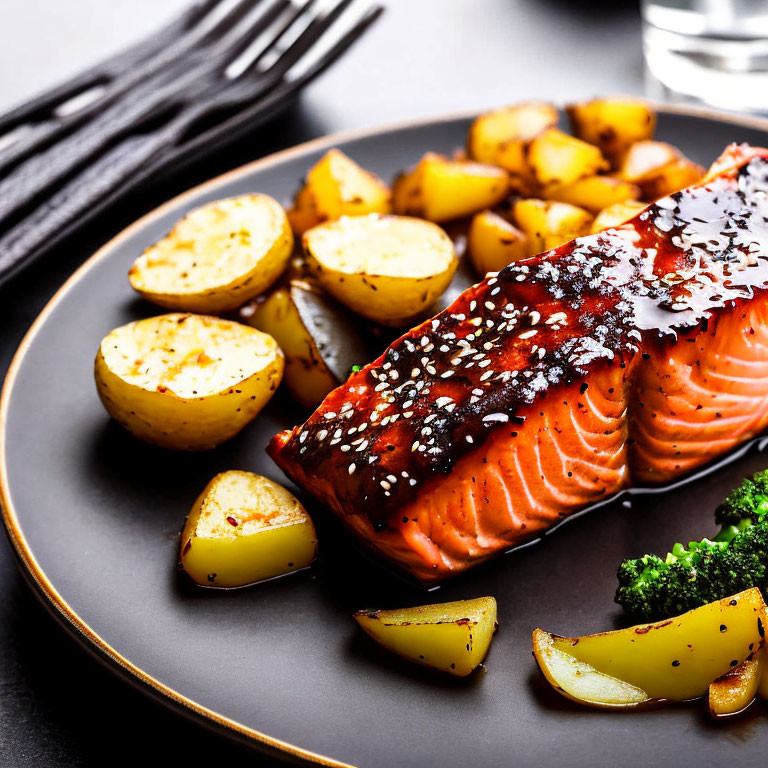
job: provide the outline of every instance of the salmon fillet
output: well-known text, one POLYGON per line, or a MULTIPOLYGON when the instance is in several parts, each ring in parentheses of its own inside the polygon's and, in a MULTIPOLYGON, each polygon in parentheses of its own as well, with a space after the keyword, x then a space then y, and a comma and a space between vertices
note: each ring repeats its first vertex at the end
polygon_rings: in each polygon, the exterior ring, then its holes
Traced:
POLYGON ((332 509, 355 535, 385 558, 425 583, 441 580, 527 540, 566 517, 629 486, 669 482, 762 432, 768 425, 768 185, 768 150, 733 145, 725 151, 702 183, 662 199, 620 227, 575 240, 543 254, 514 263, 464 292, 450 307, 397 339, 381 356, 334 390, 304 424, 274 436, 268 453, 294 481, 332 509))

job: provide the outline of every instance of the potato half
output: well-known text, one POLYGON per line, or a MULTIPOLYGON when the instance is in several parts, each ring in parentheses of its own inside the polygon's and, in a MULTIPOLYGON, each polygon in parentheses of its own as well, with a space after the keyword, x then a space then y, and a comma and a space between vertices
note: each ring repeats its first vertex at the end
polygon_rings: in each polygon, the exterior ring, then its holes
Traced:
POLYGON ((484 211, 473 216, 467 239, 467 245, 470 258, 477 273, 482 276, 489 272, 497 272, 512 262, 528 256, 528 245, 526 235, 500 215, 491 211, 484 211))
POLYGON ((656 119, 654 112, 646 103, 636 99, 620 98, 607 98, 573 104, 566 107, 573 132, 577 137, 599 147, 603 154, 611 160, 615 167, 633 143, 650 139, 654 131, 656 119))
POLYGON ((363 215, 370 213, 389 213, 391 209, 391 194, 387 185, 375 175, 365 170, 338 149, 330 149, 308 173, 305 184, 296 196, 288 215, 294 230, 298 235, 324 221, 337 219, 343 216, 363 215))
POLYGON ((641 194, 640 188, 631 182, 605 175, 586 176, 568 185, 554 185, 547 188, 546 193, 547 199, 567 203, 578 206, 587 210, 594 214, 612 205, 638 199, 641 194))
POLYGON ((314 561, 317 551, 317 539, 313 522, 300 502, 285 488, 265 477, 242 471, 231 470, 218 475, 211 480, 196 501, 189 515, 181 537, 181 564, 192 579, 200 585, 227 588, 245 586, 307 567, 314 561))
POLYGON ((595 233, 607 229, 619 226, 625 222, 633 218, 647 207, 646 203, 631 200, 609 206, 598 213, 592 224, 590 232, 595 233))
POLYGON ((571 184, 583 177, 593 175, 608 168, 608 164, 597 147, 567 134, 556 128, 549 128, 537 136, 530 144, 527 151, 527 160, 535 178, 543 186, 552 184, 565 185, 571 184))
MULTIPOLYGON (((467 152, 471 158, 481 163, 498 164, 503 147, 513 144, 521 146, 546 129, 557 125, 559 115, 553 105, 546 103, 528 102, 493 110, 482 114, 473 121, 467 137, 467 152)), ((518 171, 517 167, 509 170, 518 171)))
POLYGON ((264 300, 255 305, 246 320, 247 323, 271 335, 277 341, 285 356, 284 382, 293 397, 306 407, 315 408, 327 394, 346 380, 353 365, 363 365, 369 358, 368 351, 357 329, 359 323, 352 314, 311 282, 295 280, 276 289, 264 300))
POLYGON ((634 183, 641 189, 643 199, 652 201, 697 182, 703 177, 705 170, 684 156, 677 147, 664 142, 652 141, 642 141, 632 145, 624 156, 619 172, 621 178, 634 183))
POLYGON ((212 317, 189 314, 170 314, 129 323, 114 330, 102 340, 95 362, 95 377, 98 394, 110 415, 138 438, 163 447, 180 450, 201 450, 211 448, 233 436, 258 414, 277 388, 283 372, 283 355, 274 339, 262 332, 237 323, 212 317))
POLYGON ((505 197, 509 189, 509 174, 504 169, 489 165, 452 159, 433 153, 427 153, 417 165, 399 176, 395 182, 393 192, 393 204, 396 213, 415 216, 437 222, 443 222, 471 215, 480 210, 494 206, 505 197))
POLYGON ((585 209, 566 203, 533 199, 523 199, 515 202, 512 209, 515 221, 527 237, 530 256, 556 247, 574 238, 587 234, 592 223, 592 217, 585 209))
POLYGON ((497 606, 494 597, 483 597, 474 599, 396 610, 358 611, 354 617, 363 630, 385 648, 411 661, 458 676, 467 676, 482 662, 486 655, 497 626, 497 606))
POLYGON ((384 324, 398 326, 404 325, 428 308, 447 288, 457 268, 457 260, 452 241, 441 228, 429 222, 409 217, 372 215, 363 217, 348 217, 310 229, 303 237, 303 247, 311 267, 319 282, 330 294, 358 314, 384 324))
POLYGON ((129 279, 133 288, 147 300, 168 308, 192 312, 217 313, 236 308, 270 287, 285 269, 293 247, 293 236, 284 210, 276 201, 266 195, 256 194, 226 199, 205 205, 191 212, 177 224, 170 233, 143 253, 129 270, 129 279))
POLYGON ((552 686, 567 698, 592 706, 614 708, 628 707, 654 700, 684 701, 705 695, 712 681, 743 662, 761 647, 767 609, 759 590, 752 588, 732 597, 709 604, 663 622, 579 637, 562 637, 537 629, 533 634, 534 655, 545 677, 552 686))

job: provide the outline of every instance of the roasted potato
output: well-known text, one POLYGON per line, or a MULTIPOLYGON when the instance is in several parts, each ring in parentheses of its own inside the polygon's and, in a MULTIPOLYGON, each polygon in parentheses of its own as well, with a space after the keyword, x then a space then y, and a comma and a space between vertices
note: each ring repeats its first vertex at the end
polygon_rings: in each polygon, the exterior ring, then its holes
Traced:
POLYGON ((277 388, 283 372, 283 355, 274 339, 266 334, 238 323, 217 318, 190 314, 170 314, 132 322, 114 330, 102 340, 95 362, 95 377, 98 394, 110 415, 137 437, 166 448, 181 450, 201 450, 211 448, 233 436, 258 414, 277 388))
POLYGON ((182 533, 180 559, 183 568, 194 581, 204 586, 228 588, 245 586, 307 567, 317 556, 317 539, 313 522, 302 505, 288 490, 267 478, 247 472, 233 470, 219 474, 210 481, 194 504, 182 533))
POLYGON ((264 300, 254 305, 245 322, 269 334, 277 341, 285 356, 284 382, 295 399, 305 406, 314 408, 333 389, 345 381, 352 366, 365 364, 369 356, 365 345, 357 331, 358 322, 347 310, 312 283, 305 281, 294 281, 276 289, 264 300))
POLYGON ((321 285, 338 300, 360 315, 387 325, 402 326, 428 308, 449 284, 456 270, 457 260, 452 241, 441 228, 429 222, 409 217, 371 215, 364 217, 350 217, 320 225, 308 231, 303 238, 303 246, 310 266, 321 285))
POLYGON ((487 210, 473 216, 468 235, 467 244, 469 256, 475 269, 479 275, 483 276, 488 272, 497 272, 512 262, 526 257, 528 253, 528 245, 526 235, 497 213, 487 210))
POLYGON ((441 604, 394 610, 358 611, 354 617, 363 630, 377 642, 389 650, 411 661, 461 677, 469 675, 485 658, 496 628, 497 605, 492 596, 441 604))
POLYGON ((558 125, 558 112, 551 104, 534 102, 530 102, 502 108, 485 113, 476 118, 470 128, 467 141, 467 150, 470 158, 482 163, 497 165, 509 171, 512 177, 512 184, 516 190, 528 194, 533 194, 533 179, 525 158, 525 150, 528 143, 545 129, 558 125))
POLYGON ((480 210, 491 207, 503 199, 509 190, 509 174, 504 170, 494 166, 455 160, 428 152, 416 166, 398 177, 393 188, 393 201, 395 213, 415 216, 437 222, 442 222, 470 215, 480 210))
POLYGON ((710 714, 716 718, 736 714, 744 710, 755 700, 762 677, 765 673, 763 648, 736 667, 730 670, 710 684, 708 698, 710 714))
POLYGON ((654 131, 656 119, 653 110, 643 101, 627 98, 607 98, 573 104, 566 107, 572 130, 577 137, 599 147, 604 156, 610 160, 616 168, 626 152, 634 143, 651 139, 654 131))
POLYGON ((634 183, 641 188, 643 200, 652 201, 695 183, 701 179, 705 172, 703 168, 684 157, 677 148, 664 142, 644 141, 632 145, 626 154, 619 170, 619 176, 623 179, 634 183))
POLYGON ((330 149, 307 174, 306 182, 295 198, 293 206, 287 212, 295 232, 299 235, 311 227, 328 220, 334 220, 344 216, 364 215, 371 213, 389 213, 391 209, 391 194, 387 185, 378 177, 362 168, 338 149, 330 149))
POLYGON ((607 229, 619 226, 625 222, 631 219, 645 209, 646 203, 639 202, 635 200, 631 200, 609 206, 598 213, 592 224, 591 233, 595 233, 607 229))
POLYGON ((515 202, 512 209, 514 219, 527 237, 529 255, 537 254, 555 247, 574 238, 588 233, 592 222, 592 216, 582 208, 565 203, 532 199, 523 199, 515 202))
POLYGON ((145 251, 129 270, 129 279, 132 286, 140 295, 152 302, 171 309, 207 313, 217 313, 233 309, 269 288, 285 269, 293 248, 293 236, 284 210, 276 201, 265 195, 255 194, 232 198, 211 203, 194 210, 179 222, 168 235, 145 251))
POLYGON ((604 175, 594 175, 585 177, 567 185, 552 185, 546 189, 545 194, 547 199, 571 204, 587 210, 594 214, 610 206, 632 200, 637 200, 641 194, 640 188, 631 182, 604 175))
POLYGON ((732 597, 706 605, 667 621, 581 637, 562 637, 537 629, 533 634, 534 655, 544 676, 553 687, 566 697, 591 706, 614 708, 630 707, 654 700, 684 701, 705 695, 712 681, 743 662, 761 645, 766 617, 766 607, 759 589, 753 588, 732 597))
POLYGON ((527 162, 535 179, 541 186, 556 185, 569 185, 584 177, 591 176, 608 168, 608 164, 597 147, 567 134, 556 128, 549 128, 532 140, 527 148, 527 162))

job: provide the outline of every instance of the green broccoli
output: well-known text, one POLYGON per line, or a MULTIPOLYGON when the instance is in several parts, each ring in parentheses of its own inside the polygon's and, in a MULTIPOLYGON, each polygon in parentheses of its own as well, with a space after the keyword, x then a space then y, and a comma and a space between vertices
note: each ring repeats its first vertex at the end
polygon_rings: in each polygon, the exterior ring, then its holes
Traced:
POLYGON ((619 584, 615 600, 630 614, 639 620, 653 621, 671 617, 754 586, 768 596, 768 470, 764 470, 747 479, 726 498, 716 512, 716 519, 723 529, 713 538, 689 543, 688 548, 677 542, 665 558, 649 555, 623 562, 618 569, 619 584))

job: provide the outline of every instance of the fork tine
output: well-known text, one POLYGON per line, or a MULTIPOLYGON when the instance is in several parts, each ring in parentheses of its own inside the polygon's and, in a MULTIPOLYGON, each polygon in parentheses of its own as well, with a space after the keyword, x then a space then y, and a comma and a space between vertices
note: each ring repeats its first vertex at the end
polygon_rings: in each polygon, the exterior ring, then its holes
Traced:
MULTIPOLYGON (((293 11, 290 15, 273 35, 270 40, 247 65, 240 74, 241 76, 254 70, 266 54, 270 52, 273 48, 298 19, 305 14, 317 0, 305 0, 302 4, 295 6, 293 11)), ((289 5, 294 5, 290 2, 289 5)))
POLYGON ((212 51, 225 53, 227 60, 227 66, 245 51, 257 37, 270 27, 280 16, 284 12, 292 6, 291 0, 274 0, 266 9, 257 14, 253 20, 246 17, 245 22, 230 30, 228 34, 220 39, 212 49, 212 51))
MULTIPOLYGON (((280 54, 277 59, 268 69, 271 74, 280 75, 284 74, 310 50, 321 36, 325 33, 354 0, 340 0, 337 4, 331 9, 314 18, 289 46, 280 54)), ((276 38, 268 47, 272 49, 280 38, 276 38)))

